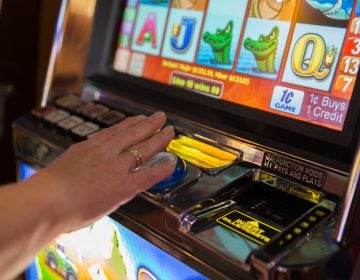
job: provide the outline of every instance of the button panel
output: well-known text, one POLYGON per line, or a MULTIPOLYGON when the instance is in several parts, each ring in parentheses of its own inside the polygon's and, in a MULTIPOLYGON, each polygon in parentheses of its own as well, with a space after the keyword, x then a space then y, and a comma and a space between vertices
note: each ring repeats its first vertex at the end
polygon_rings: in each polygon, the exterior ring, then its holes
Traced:
POLYGON ((298 241, 303 238, 312 230, 318 225, 331 216, 332 212, 328 209, 322 206, 317 206, 308 213, 301 218, 292 226, 284 231, 276 237, 262 249, 259 253, 260 259, 262 255, 264 257, 269 261, 277 255, 287 251, 293 245, 298 241))
MULTIPOLYGON (((115 124, 126 118, 125 114, 121 112, 97 103, 83 101, 78 97, 70 95, 62 97, 54 101, 54 103, 43 108, 33 109, 32 114, 46 123, 50 123, 53 130, 61 131, 62 134, 75 141, 84 140, 93 136, 104 128, 115 124)), ((289 250, 324 220, 331 216, 332 212, 328 209, 321 206, 317 206, 304 215, 298 220, 292 218, 288 228, 282 232, 277 233, 257 252, 263 260, 267 260, 275 259, 289 250)), ((232 184, 218 192, 213 196, 214 204, 240 197, 245 190, 252 187, 252 178, 244 176, 241 182, 241 189, 238 184, 232 184)), ((253 207, 257 209, 264 208, 263 212, 265 212, 265 201, 261 200, 254 202, 253 207)), ((162 199, 169 193, 161 194, 154 190, 154 192, 148 191, 150 197, 157 196, 162 199)), ((196 169, 196 181, 201 175, 201 171, 196 169)), ((200 151, 203 146, 202 142, 196 144, 200 151)), ((210 150, 217 155, 220 151, 212 149, 210 150)), ((229 154, 235 158, 230 159, 235 160, 237 155, 229 154)), ((183 186, 190 184, 185 180, 183 186)), ((165 192, 168 189, 164 188, 165 192)))
POLYGON ((92 102, 83 101, 79 97, 70 94, 70 95, 63 96, 57 99, 51 104, 50 104, 45 107, 37 108, 32 110, 31 114, 44 122, 60 132, 67 135, 74 141, 81 141, 94 135, 103 128, 113 125, 121 121, 127 117, 124 113, 107 107, 101 104, 96 104, 92 102))

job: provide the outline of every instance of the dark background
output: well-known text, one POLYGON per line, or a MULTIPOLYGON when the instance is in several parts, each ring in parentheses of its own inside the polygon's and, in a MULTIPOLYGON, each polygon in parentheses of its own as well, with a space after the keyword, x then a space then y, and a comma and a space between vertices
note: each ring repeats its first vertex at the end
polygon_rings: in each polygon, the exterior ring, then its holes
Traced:
POLYGON ((12 133, 11 126, 14 120, 21 115, 30 111, 30 109, 39 104, 51 46, 60 0, 33 0, 29 1, 15 0, 0 0, 0 184, 11 182, 16 180, 16 168, 12 143, 12 133))

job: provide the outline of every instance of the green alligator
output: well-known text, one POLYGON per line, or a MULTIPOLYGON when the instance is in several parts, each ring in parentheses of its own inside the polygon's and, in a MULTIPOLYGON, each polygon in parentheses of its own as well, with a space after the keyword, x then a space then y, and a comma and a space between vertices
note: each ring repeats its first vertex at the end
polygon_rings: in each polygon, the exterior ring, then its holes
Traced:
POLYGON ((215 34, 212 34, 208 32, 205 32, 203 36, 204 41, 209 44, 212 48, 214 54, 214 58, 213 62, 215 63, 222 64, 231 64, 230 55, 231 42, 233 34, 232 32, 233 30, 233 21, 229 21, 225 28, 223 29, 217 29, 215 34))
POLYGON ((258 40, 254 40, 250 38, 246 38, 244 42, 244 48, 252 52, 255 57, 258 70, 262 72, 272 73, 276 73, 275 64, 275 60, 277 49, 278 43, 279 29, 276 25, 268 35, 260 35, 258 40))

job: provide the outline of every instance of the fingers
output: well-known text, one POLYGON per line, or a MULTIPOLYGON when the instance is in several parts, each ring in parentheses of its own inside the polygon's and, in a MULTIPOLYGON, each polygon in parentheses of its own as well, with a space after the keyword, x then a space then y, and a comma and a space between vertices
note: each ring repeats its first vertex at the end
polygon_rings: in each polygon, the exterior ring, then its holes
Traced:
POLYGON ((122 161, 121 168, 126 172, 132 171, 146 162, 156 153, 165 149, 165 148, 174 136, 174 129, 170 126, 161 129, 167 119, 163 112, 158 112, 148 117, 142 116, 131 117, 112 127, 101 131, 88 140, 95 145, 102 144, 101 148, 109 152, 110 152, 122 161))
POLYGON ((132 148, 121 153, 120 156, 122 162, 126 162, 129 171, 135 169, 141 165, 146 162, 158 152, 164 150, 168 144, 174 137, 174 130, 172 126, 167 126, 159 132, 155 134, 147 140, 138 144, 134 145, 132 148))
POLYGON ((115 134, 120 132, 128 127, 129 127, 138 123, 142 120, 146 118, 144 115, 138 115, 140 116, 135 116, 126 118, 126 119, 119 123, 109 128, 104 129, 97 133, 92 137, 88 140, 96 144, 101 144, 105 142, 115 135, 115 134))
POLYGON ((165 122, 166 118, 164 112, 157 112, 150 116, 145 118, 134 124, 125 128, 121 129, 121 133, 116 134, 109 140, 107 144, 114 148, 118 155, 119 154, 129 148, 139 143, 147 140, 163 126, 165 122))

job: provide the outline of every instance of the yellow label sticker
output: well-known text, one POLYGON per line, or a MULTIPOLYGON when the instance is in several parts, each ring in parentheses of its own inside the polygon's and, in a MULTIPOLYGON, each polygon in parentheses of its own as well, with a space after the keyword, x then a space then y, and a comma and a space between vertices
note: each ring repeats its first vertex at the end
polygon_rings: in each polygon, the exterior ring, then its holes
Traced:
POLYGON ((270 241, 270 239, 280 232, 281 230, 266 224, 256 219, 237 210, 234 210, 220 217, 216 221, 217 223, 258 244, 262 245, 270 241))

